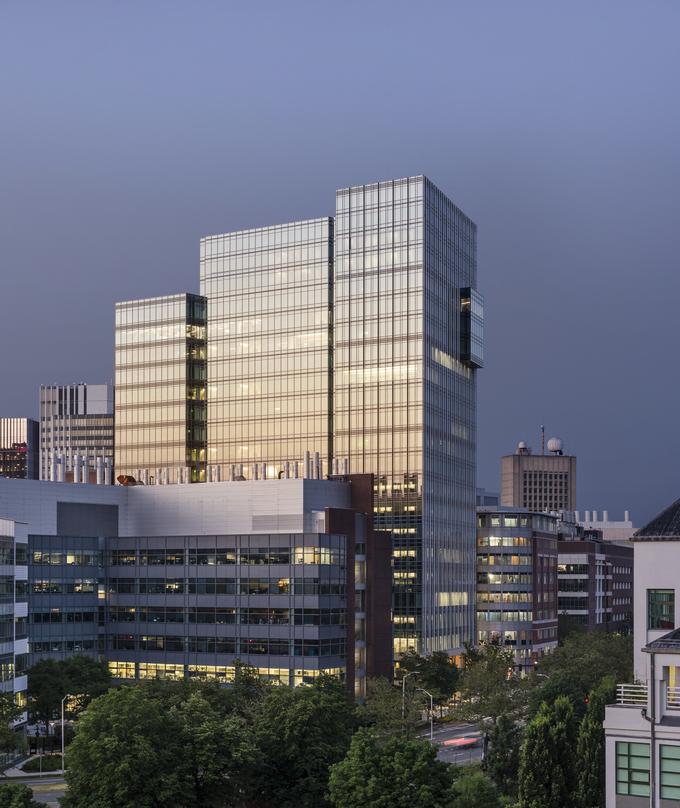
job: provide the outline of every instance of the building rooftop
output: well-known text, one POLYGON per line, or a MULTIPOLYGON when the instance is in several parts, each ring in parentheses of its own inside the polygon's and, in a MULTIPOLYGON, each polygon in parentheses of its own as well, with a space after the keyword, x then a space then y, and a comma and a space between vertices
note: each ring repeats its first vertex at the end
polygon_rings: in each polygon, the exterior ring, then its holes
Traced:
POLYGON ((656 516, 646 525, 637 531, 632 537, 632 541, 680 541, 680 499, 678 499, 656 516))
POLYGON ((645 651, 646 650, 654 652, 655 651, 676 652, 680 653, 680 629, 676 629, 668 633, 647 644, 645 651))

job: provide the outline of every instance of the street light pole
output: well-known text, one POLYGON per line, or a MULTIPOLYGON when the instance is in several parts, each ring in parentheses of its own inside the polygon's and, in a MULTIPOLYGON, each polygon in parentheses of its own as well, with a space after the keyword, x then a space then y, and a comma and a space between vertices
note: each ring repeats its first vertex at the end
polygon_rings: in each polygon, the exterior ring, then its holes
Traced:
POLYGON ((71 694, 66 694, 61 701, 61 748, 62 770, 62 775, 65 771, 65 740, 64 736, 65 718, 64 713, 65 703, 66 699, 71 697, 71 694))
POLYGON ((433 742, 433 697, 431 693, 422 688, 416 688, 416 690, 424 693, 429 696, 430 702, 430 741, 433 742))
POLYGON ((419 671, 412 671, 405 674, 402 678, 402 724, 405 720, 405 704, 406 682, 407 678, 412 675, 416 675, 419 671))

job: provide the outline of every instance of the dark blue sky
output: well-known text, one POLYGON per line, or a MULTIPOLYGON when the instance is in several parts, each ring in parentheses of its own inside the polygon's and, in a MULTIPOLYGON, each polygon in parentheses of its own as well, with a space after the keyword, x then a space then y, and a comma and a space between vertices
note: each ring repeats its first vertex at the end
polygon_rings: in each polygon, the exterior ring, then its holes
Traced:
POLYGON ((498 488, 499 458, 523 438, 537 448, 541 422, 579 457, 579 507, 630 510, 639 524, 680 494, 680 376, 677 372, 680 233, 680 4, 677 0, 536 2, 319 2, 42 2, 3 0, 0 14, 0 414, 34 415, 40 382, 100 381, 112 375, 113 301, 198 288, 198 239, 202 234, 333 213, 335 187, 424 172, 479 224, 479 285, 487 301, 487 360, 479 385, 479 484, 498 488))

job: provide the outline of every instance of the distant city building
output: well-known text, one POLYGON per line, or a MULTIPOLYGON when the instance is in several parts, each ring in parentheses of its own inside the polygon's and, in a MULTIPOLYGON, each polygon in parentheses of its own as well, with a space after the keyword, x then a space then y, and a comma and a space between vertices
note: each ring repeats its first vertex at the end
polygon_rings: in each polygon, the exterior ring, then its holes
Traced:
POLYGON ((530 670, 540 657, 556 647, 558 639, 557 598, 558 524, 557 517, 520 509, 482 507, 477 509, 477 642, 497 641, 514 651, 517 668, 524 672, 530 670))
POLYGON ((576 507, 576 456, 563 454, 562 440, 552 437, 547 444, 548 454, 535 455, 524 442, 519 442, 515 454, 502 457, 501 484, 501 505, 509 507, 523 507, 539 512, 575 511, 576 507))
POLYGON ((124 679, 205 677, 227 682, 233 679, 237 660, 252 666, 265 678, 288 685, 307 683, 323 673, 339 674, 358 697, 364 697, 366 678, 392 675, 391 597, 391 552, 389 536, 372 530, 373 478, 369 475, 352 475, 334 480, 290 479, 208 483, 201 485, 67 485, 24 482, 20 487, 0 478, 0 513, 22 521, 28 538, 32 661, 42 658, 65 658, 77 652, 106 659, 113 676, 124 679))
POLYGON ((598 518, 598 511, 591 511, 587 510, 582 513, 576 511, 576 520, 586 529, 601 530, 603 540, 606 542, 628 542, 632 537, 636 530, 630 518, 629 511, 624 511, 624 517, 622 521, 610 520, 608 510, 603 510, 601 519, 598 518))
MULTIPOLYGON (((3 596, 0 618, 1 639, 0 644, 0 693, 12 694, 17 705, 26 709, 27 699, 28 624, 27 585, 27 538, 25 525, 16 523, 10 519, 0 518, 0 585, 3 596)), ((19 721, 26 721, 25 712, 19 721)))
POLYGON ((585 529, 574 521, 564 518, 559 522, 558 563, 558 609, 560 625, 565 631, 577 627, 588 629, 602 629, 613 632, 628 633, 632 631, 633 565, 633 547, 603 541, 600 530, 585 529))
POLYGON ((114 442, 114 397, 112 384, 80 384, 68 385, 42 385, 40 389, 40 480, 56 480, 61 473, 66 481, 84 482, 95 482, 98 469, 105 464, 109 467, 113 464, 114 442))
POLYGON ((495 492, 490 492, 483 488, 476 488, 476 503, 477 507, 498 507, 500 504, 500 495, 495 492))
POLYGON ((128 475, 145 482, 201 482, 206 480, 207 412, 206 299, 197 295, 184 293, 167 296, 116 303, 115 364, 116 386, 115 423, 115 476, 128 475))
POLYGON ((680 575, 680 499, 635 533, 632 540, 634 553, 634 683, 620 683, 617 690, 617 705, 607 706, 604 725, 606 738, 606 808, 644 808, 651 805, 668 808, 680 805, 680 575))
POLYGON ((7 477, 25 479, 37 479, 39 475, 39 423, 31 418, 0 418, 0 477, 7 477))

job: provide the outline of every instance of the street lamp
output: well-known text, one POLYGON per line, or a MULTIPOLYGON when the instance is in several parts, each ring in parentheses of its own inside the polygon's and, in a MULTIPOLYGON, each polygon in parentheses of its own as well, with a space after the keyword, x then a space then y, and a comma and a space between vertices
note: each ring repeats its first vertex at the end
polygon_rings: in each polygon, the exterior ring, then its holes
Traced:
POLYGON ((66 773, 65 772, 65 732, 64 734, 65 720, 64 711, 66 699, 74 697, 70 694, 66 694, 61 701, 61 748, 62 770, 62 774, 66 773))
POLYGON ((406 686, 405 688, 407 678, 412 675, 416 675, 419 671, 412 671, 405 674, 402 678, 402 724, 405 720, 405 698, 406 686))
POLYGON ((430 741, 433 742, 433 697, 431 693, 422 688, 416 688, 416 690, 424 693, 429 696, 430 702, 430 741))

